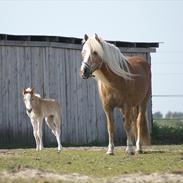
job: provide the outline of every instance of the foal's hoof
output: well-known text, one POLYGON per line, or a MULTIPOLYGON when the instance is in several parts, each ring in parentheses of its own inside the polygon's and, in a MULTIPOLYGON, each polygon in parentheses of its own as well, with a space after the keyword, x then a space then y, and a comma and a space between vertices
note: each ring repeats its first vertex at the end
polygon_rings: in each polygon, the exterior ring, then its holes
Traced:
POLYGON ((130 152, 126 151, 126 154, 131 156, 132 155, 136 154, 132 151, 130 152))
POLYGON ((135 153, 138 154, 143 154, 143 152, 140 148, 140 150, 136 150, 135 153))

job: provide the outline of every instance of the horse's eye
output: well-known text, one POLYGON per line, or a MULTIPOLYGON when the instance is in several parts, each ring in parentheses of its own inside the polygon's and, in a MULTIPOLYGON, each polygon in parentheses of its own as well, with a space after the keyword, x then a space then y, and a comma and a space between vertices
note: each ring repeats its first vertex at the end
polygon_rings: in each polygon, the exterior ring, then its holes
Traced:
POLYGON ((99 54, 95 51, 93 51, 93 54, 95 55, 99 54))

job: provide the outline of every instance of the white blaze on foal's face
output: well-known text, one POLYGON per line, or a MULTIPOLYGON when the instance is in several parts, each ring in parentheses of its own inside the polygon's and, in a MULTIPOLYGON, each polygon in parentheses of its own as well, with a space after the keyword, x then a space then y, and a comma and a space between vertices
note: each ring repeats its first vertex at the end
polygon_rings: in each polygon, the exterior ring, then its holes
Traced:
POLYGON ((33 89, 27 88, 29 89, 24 89, 23 93, 23 97, 26 108, 28 112, 31 112, 32 110, 32 106, 33 96, 32 98, 33 93, 33 89))
POLYGON ((26 108, 28 111, 32 109, 32 98, 31 100, 32 97, 30 93, 26 93, 24 96, 24 101, 26 108))

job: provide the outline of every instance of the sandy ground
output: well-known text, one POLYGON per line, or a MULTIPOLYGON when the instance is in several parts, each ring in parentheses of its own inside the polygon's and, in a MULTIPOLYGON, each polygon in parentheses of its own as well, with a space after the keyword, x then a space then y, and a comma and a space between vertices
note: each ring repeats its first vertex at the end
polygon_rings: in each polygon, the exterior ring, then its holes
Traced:
POLYGON ((10 172, 5 172, 5 171, 0 173, 0 182, 7 182, 7 180, 11 182, 18 179, 24 179, 22 180, 29 182, 33 182, 30 180, 38 181, 42 179, 45 180, 42 182, 46 182, 48 183, 60 181, 65 182, 69 182, 88 183, 117 183, 183 183, 183 174, 182 172, 178 172, 175 174, 167 174, 169 173, 161 174, 156 173, 150 174, 127 174, 116 177, 106 179, 104 178, 97 178, 81 175, 76 173, 70 174, 61 174, 40 170, 39 169, 23 168, 20 167, 10 172))

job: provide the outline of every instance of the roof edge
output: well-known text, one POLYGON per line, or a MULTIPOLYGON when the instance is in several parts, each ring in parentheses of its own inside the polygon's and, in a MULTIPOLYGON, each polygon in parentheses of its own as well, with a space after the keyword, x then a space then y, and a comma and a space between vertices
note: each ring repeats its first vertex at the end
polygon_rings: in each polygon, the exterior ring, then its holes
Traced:
MULTIPOLYGON (((81 45, 81 43, 82 39, 80 38, 71 37, 57 36, 53 36, 35 35, 20 35, 4 34, 0 34, 0 40, 18 41, 31 41, 48 42, 65 43, 76 44, 81 45)), ((118 47, 135 48, 157 48, 159 47, 159 43, 157 42, 135 42, 117 41, 107 41, 117 46, 118 47)))

